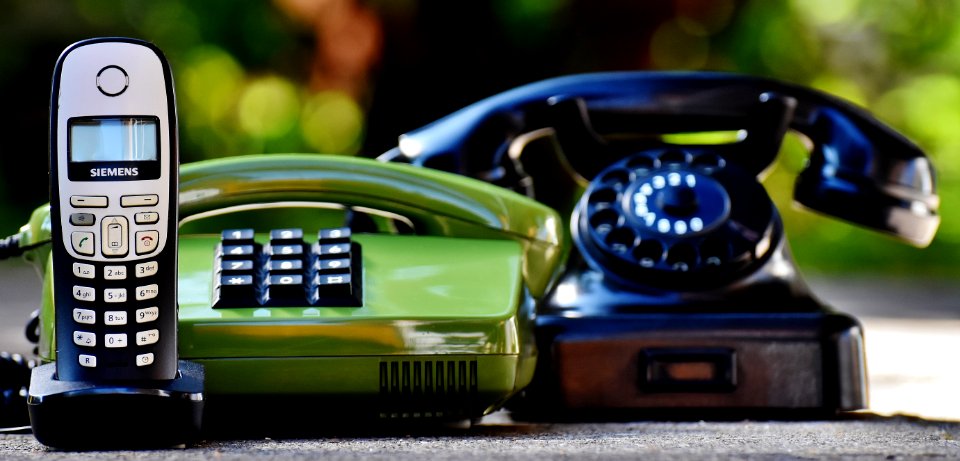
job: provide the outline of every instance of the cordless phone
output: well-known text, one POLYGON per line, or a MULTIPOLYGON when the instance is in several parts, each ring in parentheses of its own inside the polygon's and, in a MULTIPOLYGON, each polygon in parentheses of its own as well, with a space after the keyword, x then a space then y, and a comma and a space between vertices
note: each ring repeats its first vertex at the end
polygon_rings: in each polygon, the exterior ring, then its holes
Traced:
MULTIPOLYGON (((57 446, 74 443, 53 429, 54 413, 102 404, 98 411, 119 415, 143 402, 145 409, 153 404, 150 396, 155 390, 179 386, 177 343, 177 225, 178 153, 176 113, 171 72, 160 50, 145 41, 121 38, 103 38, 79 42, 67 48, 58 60, 54 73, 51 99, 50 172, 53 301, 56 306, 56 351, 55 374, 31 389, 32 417, 35 434, 44 443, 57 446), (56 405, 65 395, 82 396, 79 388, 91 393, 89 401, 77 396, 68 404, 56 405), (52 384, 50 403, 44 407, 43 383, 52 384), (50 418, 40 415, 46 407, 50 418), (113 405, 109 396, 117 396, 113 405)), ((142 431, 135 436, 154 441, 148 431, 142 431)), ((46 377, 50 369, 33 372, 46 377)))
POLYGON ((54 299, 57 304, 57 375, 61 380, 174 379, 177 367, 176 336, 177 193, 178 175, 176 124, 172 84, 161 55, 143 43, 109 40, 81 43, 62 54, 54 79, 51 121, 51 211, 53 230, 54 299))

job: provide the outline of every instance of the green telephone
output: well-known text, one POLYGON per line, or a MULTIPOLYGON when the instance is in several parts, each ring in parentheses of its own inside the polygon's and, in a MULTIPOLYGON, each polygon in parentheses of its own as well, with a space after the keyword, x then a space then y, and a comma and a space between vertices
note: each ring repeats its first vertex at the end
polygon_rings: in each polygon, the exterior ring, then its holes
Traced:
MULTIPOLYGON (((556 277, 564 255, 562 222, 554 211, 527 198, 483 182, 446 173, 364 159, 319 155, 276 154, 222 159, 183 165, 180 171, 179 306, 179 357, 202 364, 206 371, 206 427, 229 421, 250 423, 259 413, 317 405, 341 419, 469 419, 491 412, 531 381, 537 353, 532 335, 534 307, 556 277)), ((20 245, 45 277, 41 311, 39 353, 43 361, 56 360, 50 249, 49 207, 38 208, 20 234, 20 245)))

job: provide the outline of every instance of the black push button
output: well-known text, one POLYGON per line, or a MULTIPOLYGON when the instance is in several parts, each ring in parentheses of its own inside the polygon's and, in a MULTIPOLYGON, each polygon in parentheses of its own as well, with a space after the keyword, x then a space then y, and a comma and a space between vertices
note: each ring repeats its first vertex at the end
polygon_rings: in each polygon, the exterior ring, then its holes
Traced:
POLYGON ((268 278, 266 288, 264 292, 264 301, 274 305, 282 304, 297 305, 308 305, 306 297, 306 289, 302 275, 270 275, 268 278))
POLYGON ((228 229, 222 231, 221 239, 224 245, 233 245, 252 244, 254 240, 254 229, 228 229))
POLYGON ((315 279, 315 299, 319 300, 328 297, 343 297, 353 295, 353 290, 350 274, 326 274, 322 275, 317 275, 315 279))
POLYGON ((276 256, 288 258, 301 258, 303 255, 303 244, 280 245, 272 244, 265 248, 266 253, 271 256, 276 256))
POLYGON ((291 228, 289 229, 278 229, 270 231, 270 237, 271 243, 297 243, 303 240, 303 233, 302 229, 291 228))
POLYGON ((76 226, 92 226, 95 222, 95 215, 91 213, 72 213, 70 216, 70 223, 76 226))
POLYGON ((256 298, 256 289, 252 275, 222 275, 219 279, 219 301, 228 302, 235 305, 240 304, 254 305, 256 298))
POLYGON ((318 239, 321 244, 338 243, 348 243, 351 238, 351 231, 349 227, 344 227, 340 228, 323 229, 318 232, 318 239))
POLYGON ((225 261, 219 261, 219 272, 225 275, 241 275, 245 274, 252 275, 254 267, 254 262, 251 260, 229 260, 225 261))
POLYGON ((292 273, 301 273, 303 269, 303 261, 299 259, 282 259, 276 260, 272 259, 266 262, 266 270, 272 275, 292 273))
POLYGON ((351 264, 350 259, 318 259, 315 265, 316 270, 321 274, 326 274, 349 273, 351 268, 351 264))
POLYGON ((221 255, 224 260, 247 259, 252 259, 254 252, 254 245, 223 245, 221 255))
POLYGON ((341 258, 349 255, 350 249, 350 243, 324 244, 321 243, 315 247, 315 252, 319 258, 323 259, 332 258, 341 258))

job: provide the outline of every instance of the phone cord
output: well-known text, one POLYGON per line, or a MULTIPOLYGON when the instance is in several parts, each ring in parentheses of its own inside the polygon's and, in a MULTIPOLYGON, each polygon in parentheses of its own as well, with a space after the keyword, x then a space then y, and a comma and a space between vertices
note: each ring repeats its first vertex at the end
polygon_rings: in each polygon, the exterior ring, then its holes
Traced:
POLYGON ((19 234, 15 234, 2 239, 0 239, 0 260, 6 259, 11 257, 18 256, 24 252, 24 249, 19 246, 20 236, 19 234))
POLYGON ((0 352, 0 433, 22 431, 29 428, 29 418, 27 410, 27 392, 32 368, 37 364, 33 361, 26 359, 19 354, 12 354, 5 352, 0 352))
MULTIPOLYGON (((27 432, 31 429, 27 407, 27 396, 32 369, 37 365, 36 361, 27 359, 20 354, 5 352, 0 352, 0 433, 27 432)), ((39 339, 39 310, 34 310, 27 325, 25 333, 28 340, 33 343, 37 343, 39 339)))

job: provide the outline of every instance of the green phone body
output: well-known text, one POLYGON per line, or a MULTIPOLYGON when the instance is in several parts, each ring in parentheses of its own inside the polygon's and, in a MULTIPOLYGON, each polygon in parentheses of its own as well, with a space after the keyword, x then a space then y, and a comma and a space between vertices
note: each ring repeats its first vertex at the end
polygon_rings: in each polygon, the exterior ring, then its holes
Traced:
MULTIPOLYGON (((295 405, 302 400, 345 409, 360 418, 473 419, 494 410, 531 381, 537 354, 532 334, 535 306, 555 278, 565 254, 562 222, 554 211, 520 195, 475 180, 441 172, 363 159, 321 155, 275 154, 206 161, 181 166, 179 269, 179 357, 205 366, 209 412, 232 407, 226 402, 263 400, 295 405), (342 223, 343 205, 406 221, 416 232, 404 235, 387 232, 353 234, 353 239, 362 249, 362 305, 358 307, 264 306, 213 308, 215 253, 222 228, 255 228, 257 242, 264 242, 270 228, 301 227, 306 234, 342 223)), ((44 361, 56 360, 49 246, 40 246, 27 254, 44 275, 39 352, 44 361)), ((37 209, 22 231, 27 245, 49 239, 49 214, 46 206, 37 209)))

